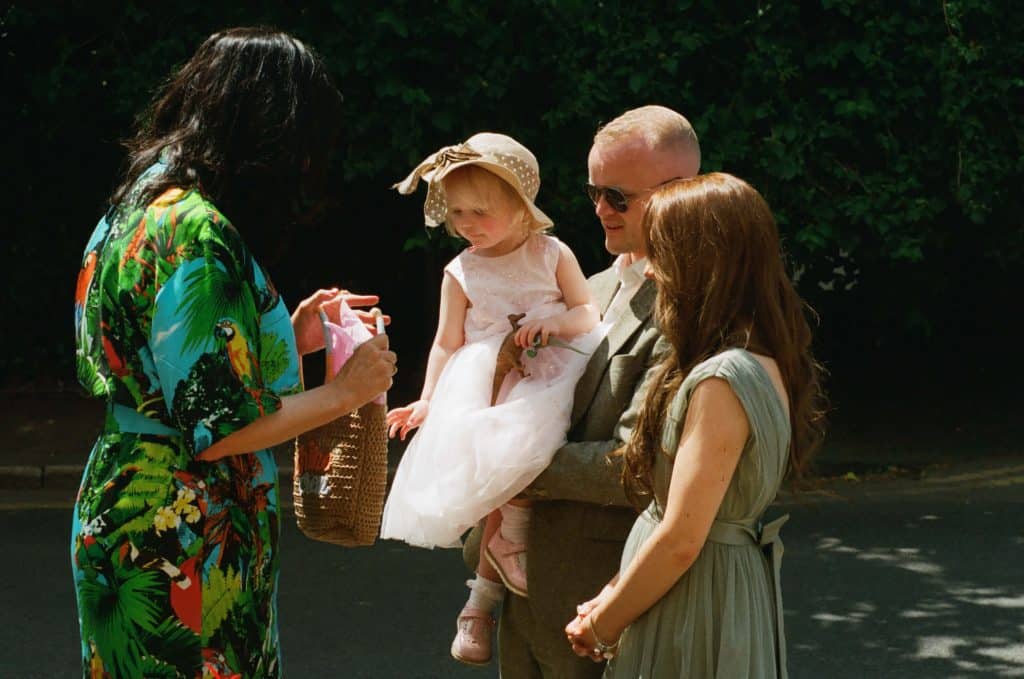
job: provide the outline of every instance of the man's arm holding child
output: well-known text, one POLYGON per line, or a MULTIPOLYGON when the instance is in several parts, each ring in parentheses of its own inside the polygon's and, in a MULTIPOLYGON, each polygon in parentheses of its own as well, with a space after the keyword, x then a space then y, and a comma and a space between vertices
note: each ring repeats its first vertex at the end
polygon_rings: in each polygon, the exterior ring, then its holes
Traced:
POLYGON ((646 391, 660 363, 669 349, 668 343, 659 333, 641 375, 636 383, 629 404, 615 423, 610 440, 590 441, 572 441, 562 446, 556 453, 551 463, 523 493, 526 498, 538 500, 566 500, 600 505, 631 506, 626 497, 621 484, 622 461, 620 457, 609 460, 608 455, 631 437, 644 401, 646 391))

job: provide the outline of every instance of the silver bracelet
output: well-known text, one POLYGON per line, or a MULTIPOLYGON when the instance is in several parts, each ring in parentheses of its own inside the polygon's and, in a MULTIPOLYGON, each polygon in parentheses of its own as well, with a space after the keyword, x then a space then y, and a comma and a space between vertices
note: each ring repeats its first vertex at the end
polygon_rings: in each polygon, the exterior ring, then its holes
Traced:
POLYGON ((594 638, 596 646, 596 650, 600 656, 607 660, 613 658, 618 648, 619 642, 617 639, 614 644, 607 644, 602 641, 596 629, 593 615, 588 615, 589 626, 594 638))

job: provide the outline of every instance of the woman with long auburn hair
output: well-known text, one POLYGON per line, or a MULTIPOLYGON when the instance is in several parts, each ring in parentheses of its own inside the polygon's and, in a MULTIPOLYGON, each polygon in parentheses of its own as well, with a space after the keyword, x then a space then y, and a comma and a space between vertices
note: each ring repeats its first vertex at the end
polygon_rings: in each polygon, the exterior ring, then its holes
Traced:
POLYGON ((644 222, 649 260, 647 275, 657 283, 656 319, 671 348, 650 389, 631 441, 624 447, 623 485, 637 505, 649 504, 635 523, 625 547, 619 575, 594 599, 583 604, 565 630, 577 653, 595 659, 610 658, 605 677, 783 677, 787 676, 779 572, 781 519, 764 525, 763 516, 787 475, 800 478, 823 433, 820 369, 810 353, 811 333, 805 314, 807 310, 786 272, 775 222, 765 200, 747 183, 728 174, 714 173, 666 185, 651 196, 644 222))

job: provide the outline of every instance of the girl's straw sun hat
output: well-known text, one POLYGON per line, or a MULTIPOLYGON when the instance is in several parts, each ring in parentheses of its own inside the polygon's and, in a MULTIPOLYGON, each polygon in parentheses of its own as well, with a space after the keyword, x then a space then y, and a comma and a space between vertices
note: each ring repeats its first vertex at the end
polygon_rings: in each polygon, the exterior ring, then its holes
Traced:
POLYGON ((478 165, 497 175, 507 183, 519 194, 534 220, 544 228, 550 228, 554 222, 534 204, 540 186, 539 165, 534 155, 524 146, 507 135, 486 132, 474 135, 462 144, 444 147, 425 159, 402 181, 392 186, 403 194, 412 194, 421 178, 428 184, 428 192, 424 207, 425 224, 434 228, 446 221, 447 205, 442 182, 445 176, 457 168, 468 165, 478 165))

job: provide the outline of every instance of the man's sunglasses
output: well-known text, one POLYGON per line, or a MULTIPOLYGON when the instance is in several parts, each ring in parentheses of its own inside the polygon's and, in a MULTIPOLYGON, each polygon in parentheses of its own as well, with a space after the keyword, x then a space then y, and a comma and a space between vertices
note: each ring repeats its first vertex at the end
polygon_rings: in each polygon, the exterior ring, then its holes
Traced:
POLYGON ((639 196, 681 178, 675 177, 635 194, 627 194, 617 187, 611 186, 599 186, 587 183, 585 186, 587 194, 591 201, 596 205, 603 196, 605 200, 612 209, 620 213, 625 213, 629 208, 629 203, 634 200, 639 196))

